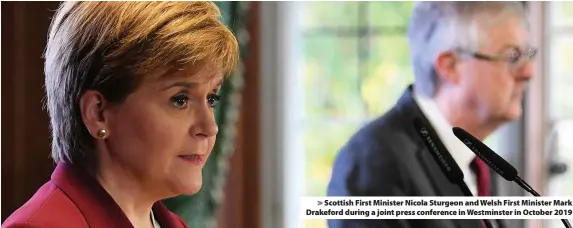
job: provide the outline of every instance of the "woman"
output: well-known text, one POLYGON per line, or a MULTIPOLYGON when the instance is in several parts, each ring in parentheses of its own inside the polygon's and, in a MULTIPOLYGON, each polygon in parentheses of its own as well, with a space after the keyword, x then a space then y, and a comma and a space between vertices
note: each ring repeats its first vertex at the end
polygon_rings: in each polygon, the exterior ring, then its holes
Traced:
POLYGON ((34 196, 6 220, 2 227, 102 227, 106 228, 117 227, 157 228, 186 227, 185 223, 174 214, 168 211, 160 200, 183 194, 193 194, 200 190, 202 183, 202 169, 213 147, 218 129, 213 117, 213 109, 219 100, 218 93, 225 75, 232 71, 238 60, 238 46, 235 37, 219 20, 221 14, 215 4, 207 2, 64 2, 58 10, 51 25, 45 56, 47 107, 50 115, 53 138, 52 155, 57 165, 50 181, 40 188, 34 196))

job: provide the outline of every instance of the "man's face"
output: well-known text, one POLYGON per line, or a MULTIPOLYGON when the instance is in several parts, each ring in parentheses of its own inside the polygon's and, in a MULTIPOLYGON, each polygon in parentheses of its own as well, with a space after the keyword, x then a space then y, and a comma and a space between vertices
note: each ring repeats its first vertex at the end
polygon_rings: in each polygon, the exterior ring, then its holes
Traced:
POLYGON ((522 22, 516 19, 512 20, 507 20, 497 24, 490 29, 485 31, 485 36, 489 38, 489 42, 481 46, 476 52, 483 55, 497 57, 504 60, 493 61, 476 58, 469 58, 460 62, 457 68, 460 78, 460 85, 465 101, 478 111, 478 117, 483 120, 499 122, 512 121, 518 119, 522 113, 522 100, 524 89, 532 74, 532 69, 531 62, 527 60, 529 44, 527 31, 522 22), (509 60, 513 56, 521 56, 517 62, 513 63, 509 60))

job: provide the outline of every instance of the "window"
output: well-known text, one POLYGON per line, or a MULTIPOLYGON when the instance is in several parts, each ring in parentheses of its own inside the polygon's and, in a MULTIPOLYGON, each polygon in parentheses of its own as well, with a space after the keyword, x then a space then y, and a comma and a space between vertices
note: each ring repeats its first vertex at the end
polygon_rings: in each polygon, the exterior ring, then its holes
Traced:
MULTIPOLYGON (((409 2, 306 2, 302 29, 305 99, 304 114, 298 129, 304 137, 305 173, 304 196, 324 196, 330 178, 333 161, 342 145, 362 126, 391 108, 409 84, 413 82, 413 73, 410 64, 406 34, 407 26, 413 3, 409 2)), ((305 227, 317 228, 326 227, 326 220, 306 220, 305 227)))
MULTIPOLYGON (((549 121, 552 125, 552 132, 556 137, 553 141, 555 143, 554 151, 551 151, 554 162, 561 161, 567 163, 570 168, 573 163, 573 144, 570 138, 573 137, 573 104, 570 93, 573 88, 573 65, 570 63, 573 58, 573 2, 550 2, 549 5, 549 15, 548 31, 549 33, 547 46, 548 50, 548 70, 549 82, 548 86, 549 98, 549 121)), ((555 176, 551 181, 549 187, 550 194, 561 196, 573 196, 573 172, 569 171, 561 175, 555 176)))
POLYGON ((573 137, 573 105, 570 92, 573 88, 573 66, 570 60, 573 59, 573 2, 551 2, 549 9, 549 17, 548 30, 549 34, 548 45, 548 69, 549 83, 548 87, 549 97, 549 107, 550 109, 549 120, 552 125, 552 131, 556 137, 554 141, 555 145, 552 154, 553 162, 562 162, 569 166, 569 170, 563 174, 552 177, 548 186, 549 194, 557 196, 573 196, 573 173, 570 168, 573 164, 573 144, 570 138, 573 137))
MULTIPOLYGON (((303 31, 305 98, 305 111, 300 130, 304 132, 306 156, 306 196, 322 196, 326 194, 326 185, 330 177, 330 171, 333 160, 339 149, 359 127, 391 108, 408 85, 413 82, 413 74, 410 63, 406 34, 407 26, 413 3, 409 2, 309 2, 304 4, 305 15, 303 31), (315 140, 319 135, 321 140, 315 140)), ((495 136, 487 139, 486 143, 493 146, 497 141, 495 136)))
POLYGON ((305 196, 325 196, 333 161, 341 146, 365 123, 377 117, 393 106, 408 84, 413 83, 413 74, 410 64, 406 34, 407 25, 413 2, 306 2, 304 5, 303 44, 305 100, 304 115, 299 131, 304 135, 306 173, 305 196))
MULTIPOLYGON (((570 93, 573 88, 573 67, 571 60, 573 57, 573 2, 562 2, 557 1, 548 3, 546 14, 548 18, 546 24, 547 38, 545 48, 547 52, 546 59, 548 81, 546 89, 548 96, 547 100, 549 109, 548 118, 551 139, 547 143, 549 147, 548 155, 549 169, 549 176, 547 188, 549 196, 573 196, 573 147, 573 141, 569 139, 573 138, 573 104, 570 93)), ((551 220, 548 227, 554 228, 562 227, 562 223, 558 220, 551 220)))

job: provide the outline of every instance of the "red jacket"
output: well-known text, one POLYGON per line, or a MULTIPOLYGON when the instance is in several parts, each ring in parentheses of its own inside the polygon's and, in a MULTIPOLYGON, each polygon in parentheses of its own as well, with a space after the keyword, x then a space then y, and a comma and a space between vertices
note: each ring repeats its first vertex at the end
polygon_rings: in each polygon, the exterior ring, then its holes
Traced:
MULTIPOLYGON (((51 176, 51 180, 42 186, 34 195, 31 199, 7 218, 2 226, 4 228, 99 228, 132 228, 133 226, 130 222, 127 217, 113 199, 94 178, 81 169, 65 163, 59 163, 51 176)), ((186 224, 176 215, 168 210, 161 202, 157 202, 152 209, 157 220, 162 228, 187 228, 186 224)))

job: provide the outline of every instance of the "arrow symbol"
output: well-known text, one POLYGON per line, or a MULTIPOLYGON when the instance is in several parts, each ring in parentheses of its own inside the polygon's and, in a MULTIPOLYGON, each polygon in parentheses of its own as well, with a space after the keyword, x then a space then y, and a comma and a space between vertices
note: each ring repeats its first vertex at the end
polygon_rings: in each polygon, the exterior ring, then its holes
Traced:
POLYGON ((323 204, 323 202, 322 201, 318 201, 318 204, 319 206, 323 204))

